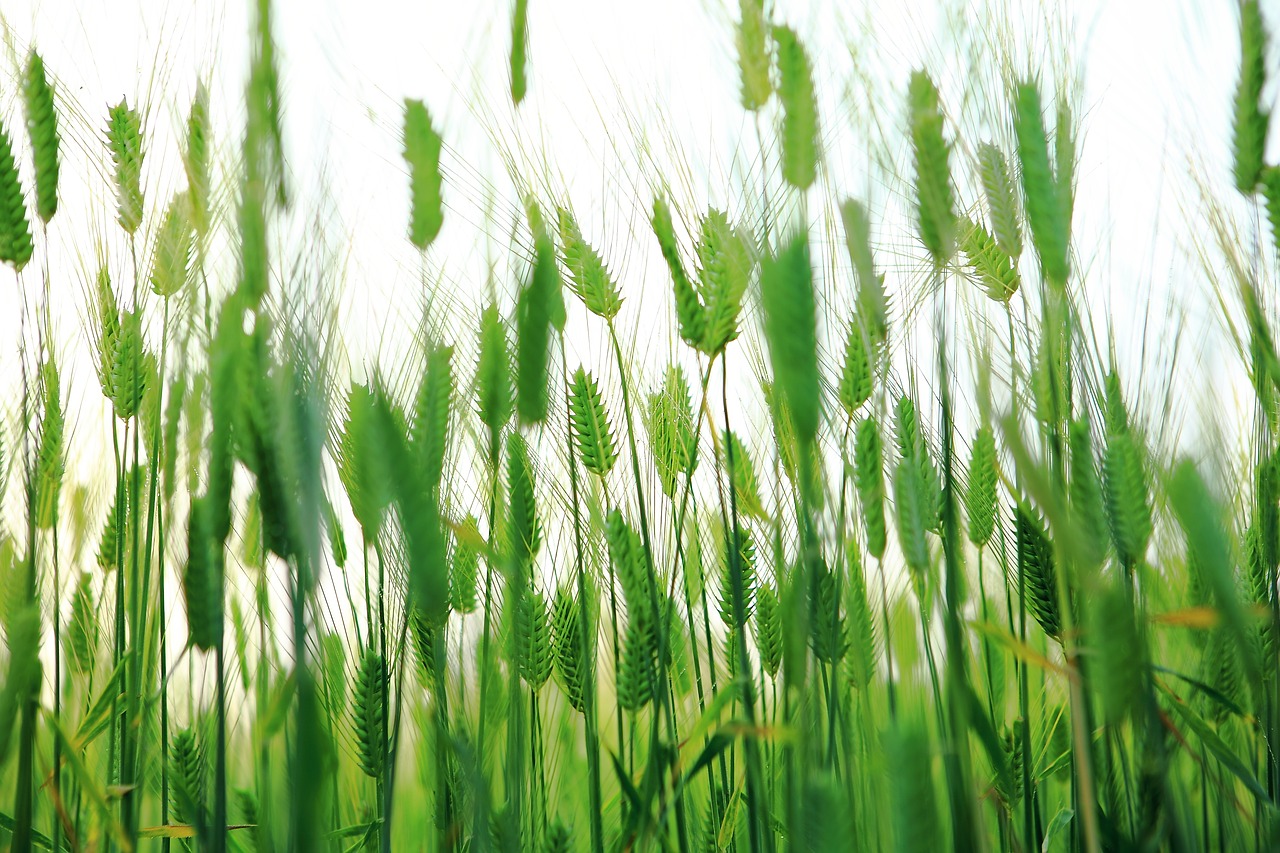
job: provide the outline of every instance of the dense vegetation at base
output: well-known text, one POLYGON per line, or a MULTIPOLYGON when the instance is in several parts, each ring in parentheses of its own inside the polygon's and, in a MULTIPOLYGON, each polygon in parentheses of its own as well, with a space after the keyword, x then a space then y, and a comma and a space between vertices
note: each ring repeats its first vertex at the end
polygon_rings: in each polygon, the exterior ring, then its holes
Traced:
MULTIPOLYGON (((4 425, 0 701, 0 835, 12 850, 739 850, 1260 850, 1280 847, 1280 596, 1280 362, 1274 256, 1280 243, 1280 166, 1268 164, 1267 31, 1257 0, 1242 2, 1231 182, 1260 225, 1252 239, 1218 228, 1219 304, 1252 392, 1231 444, 1177 447, 1160 428, 1159 378, 1129 369, 1095 333, 1094 276, 1073 242, 1080 130, 1070 87, 1030 69, 999 92, 1001 122, 986 138, 963 138, 930 68, 902 80, 902 136, 913 220, 891 264, 873 205, 828 191, 825 148, 811 57, 802 37, 757 0, 735 9, 741 108, 758 120, 760 181, 730 209, 690 209, 665 187, 633 202, 670 294, 669 365, 643 359, 654 347, 626 332, 641 285, 545 175, 513 175, 522 225, 507 241, 519 275, 463 323, 442 321, 428 253, 450 216, 447 130, 420 100, 403 104, 409 242, 421 252, 424 318, 407 365, 341 370, 328 278, 278 252, 279 218, 293 207, 269 3, 259 0, 235 167, 221 168, 206 88, 197 90, 181 135, 185 187, 164 200, 144 191, 151 137, 139 109, 122 100, 98 127, 113 170, 100 194, 130 256, 86 261, 87 341, 108 415, 111 454, 89 467, 73 451, 83 420, 65 407, 73 380, 52 341, 62 304, 51 298, 49 233, 59 227, 59 181, 97 179, 60 170, 62 137, 74 105, 33 48, 14 77, 26 125, 0 128, 0 259, 17 274, 5 287, 23 316, 4 425), (570 333, 593 334, 607 350, 597 366, 571 361, 570 333), (898 289, 891 265, 910 265, 928 284, 914 299, 898 289), (975 301, 991 325, 965 336, 953 318, 975 301), (915 347, 903 332, 914 318, 933 338, 915 347), (100 510, 87 479, 108 483, 100 510)), ((513 3, 510 95, 517 107, 531 88, 526 0, 513 3)))

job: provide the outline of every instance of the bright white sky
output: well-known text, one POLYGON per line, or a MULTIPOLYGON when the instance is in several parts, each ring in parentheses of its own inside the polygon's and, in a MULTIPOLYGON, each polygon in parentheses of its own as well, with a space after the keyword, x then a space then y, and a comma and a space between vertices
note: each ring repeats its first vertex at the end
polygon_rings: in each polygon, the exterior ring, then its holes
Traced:
MULTIPOLYGON (((569 192, 586 232, 620 273, 629 302, 621 320, 648 348, 639 356, 656 366, 671 356, 674 334, 645 328, 669 316, 669 287, 644 217, 655 187, 668 180, 690 211, 735 201, 729 190, 743 182, 740 157, 756 158, 756 129, 738 105, 731 25, 738 11, 722 0, 530 0, 530 95, 517 114, 506 97, 510 0, 389 2, 385 0, 279 0, 275 27, 283 70, 289 167, 307 202, 330 199, 323 241, 346 272, 341 324, 356 375, 375 357, 393 368, 419 316, 421 262, 406 240, 407 185, 399 152, 400 107, 405 96, 424 99, 449 145, 446 228, 425 266, 468 306, 487 299, 490 264, 501 292, 511 292, 504 246, 516 223, 515 193, 493 137, 514 143, 538 176, 569 192), (679 181, 674 163, 686 165, 692 180, 679 181), (652 156, 640 156, 641 127, 652 156)), ((903 175, 910 173, 899 133, 909 70, 924 65, 934 75, 965 142, 954 168, 972 173, 967 153, 992 131, 993 43, 1024 44, 1011 58, 1017 75, 1031 65, 1056 78, 1062 51, 1044 49, 1046 31, 1059 48, 1069 47, 1080 71, 1083 134, 1076 221, 1077 245, 1089 269, 1089 304, 1119 319, 1113 331, 1121 357, 1135 359, 1146 340, 1163 360, 1172 311, 1188 315, 1188 343, 1206 340, 1211 304, 1190 236, 1204 227, 1192 174, 1201 175, 1242 221, 1249 220, 1229 187, 1230 103, 1238 52, 1234 0, 1075 0, 1060 3, 1007 0, 875 0, 779 2, 773 17, 796 28, 814 57, 826 151, 827 203, 848 194, 869 199, 879 220, 891 286, 910 288, 922 267, 899 184, 870 167, 873 152, 903 175)), ((65 117, 62 204, 50 238, 58 331, 73 367, 71 400, 81 406, 83 447, 107 436, 105 418, 84 415, 98 395, 84 340, 84 280, 97 268, 99 250, 85 235, 101 234, 114 258, 128 257, 115 229, 101 135, 108 107, 123 96, 143 106, 151 138, 145 174, 148 215, 158 218, 179 181, 177 137, 199 74, 212 77, 220 150, 229 159, 241 124, 235 106, 247 66, 248 0, 4 0, 9 52, 0 56, 0 114, 12 130, 22 126, 15 79, 17 60, 34 41, 57 79, 65 117)), ((0 340, 16 342, 17 291, 0 276, 0 340)), ((576 323, 571 359, 598 360, 605 351, 598 328, 576 323)), ((1204 385, 1240 377, 1218 372, 1222 357, 1188 344, 1190 357, 1211 359, 1204 385)), ((17 358, 10 343, 0 353, 0 375, 10 375, 17 358)), ((972 184, 961 186, 962 200, 973 203, 972 184)))
MULTIPOLYGON (((362 377, 373 361, 396 377, 420 314, 423 262, 407 241, 407 188, 399 142, 403 98, 423 98, 447 141, 446 226, 424 267, 467 311, 487 300, 491 280, 509 296, 514 278, 505 249, 518 224, 517 196, 499 150, 516 151, 517 169, 570 196, 586 234, 619 274, 627 301, 619 322, 648 384, 675 351, 668 280, 645 220, 654 189, 667 182, 691 217, 713 202, 740 213, 744 170, 759 154, 756 129, 738 105, 732 31, 738 5, 716 0, 530 0, 530 96, 516 114, 507 95, 510 0, 277 0, 276 32, 283 71, 287 156, 306 211, 323 210, 318 228, 310 214, 291 224, 295 245, 306 245, 312 264, 342 271, 341 327, 352 373, 362 377)), ((1007 115, 989 106, 1000 85, 993 45, 1021 44, 1009 59, 1018 77, 1032 67, 1060 80, 1065 47, 1079 70, 1083 133, 1075 227, 1091 311, 1116 318, 1111 330, 1126 375, 1167 373, 1178 322, 1187 322, 1179 349, 1193 380, 1180 388, 1173 420, 1152 426, 1196 428, 1199 410, 1228 416, 1241 410, 1247 384, 1235 358, 1226 353, 1197 245, 1212 245, 1193 175, 1200 176, 1247 233, 1258 226, 1229 181, 1230 104, 1238 60, 1236 0, 795 0, 779 0, 774 18, 794 26, 813 56, 826 151, 822 179, 811 195, 811 213, 849 194, 869 201, 878 223, 879 258, 897 305, 920 287, 925 267, 899 176, 911 173, 902 137, 905 85, 912 68, 925 66, 939 83, 950 124, 964 142, 953 159, 962 203, 974 204, 972 150, 992 135, 1009 150, 1007 115)), ((85 288, 106 252, 115 275, 127 280, 129 254, 116 226, 102 134, 109 106, 123 97, 143 107, 149 139, 144 177, 149 221, 158 221, 171 194, 181 188, 178 135, 199 76, 211 78, 220 155, 232 160, 242 118, 237 110, 247 63, 250 0, 2 0, 0 20, 8 48, 0 51, 0 116, 12 132, 22 127, 15 69, 33 41, 57 81, 64 124, 62 207, 50 234, 54 311, 71 419, 72 477, 92 487, 87 536, 93 542, 106 511, 111 431, 89 356, 85 288)), ((0 382, 16 388, 19 292, 0 270, 0 382)), ((570 318, 570 364, 580 360, 611 376, 602 331, 579 314, 570 318)), ((973 287, 964 286, 957 326, 1005 322, 973 287)), ((846 321, 838 289, 829 287, 828 337, 846 321)), ((439 313, 432 318, 449 339, 461 326, 439 313)), ((905 336, 925 348, 918 361, 930 365, 929 335, 905 336)), ((38 262, 22 282, 29 295, 39 288, 38 262)), ((323 596, 330 603, 344 601, 335 587, 323 596)), ((182 619, 171 589, 170 618, 182 619)), ((564 553, 553 532, 549 551, 564 553)))

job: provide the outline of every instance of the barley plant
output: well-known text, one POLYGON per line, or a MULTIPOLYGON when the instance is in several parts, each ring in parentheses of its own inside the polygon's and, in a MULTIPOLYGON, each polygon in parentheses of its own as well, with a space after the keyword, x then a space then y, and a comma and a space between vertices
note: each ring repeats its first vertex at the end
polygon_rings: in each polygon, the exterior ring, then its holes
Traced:
MULTIPOLYGON (((397 133, 408 213, 398 240, 417 266, 419 312, 407 354, 358 356, 338 303, 348 264, 334 248, 298 237, 319 214, 290 167, 286 95, 269 0, 255 0, 241 98, 199 84, 173 115, 136 96, 105 106, 78 103, 75 79, 12 38, 0 82, 0 301, 21 332, 4 342, 0 546, 0 842, 15 851, 696 850, 1089 850, 1280 850, 1280 265, 1280 165, 1269 161, 1273 18, 1257 0, 1239 2, 1239 85, 1219 127, 1232 162, 1184 206, 1201 228, 1194 249, 1245 389, 1195 431, 1175 428, 1182 388, 1214 383, 1212 362, 1145 363, 1117 352, 1135 317, 1110 314, 1075 211, 1087 119, 1067 64, 1004 47, 947 51, 894 82, 892 109, 824 108, 840 86, 813 34, 765 0, 728 4, 725 67, 744 123, 734 171, 707 195, 688 139, 673 171, 652 168, 653 128, 617 126, 642 140, 617 187, 632 218, 613 224, 495 125, 506 174, 483 177, 451 146, 447 114, 421 99, 401 100, 397 133), (443 234, 467 232, 491 246, 490 281, 456 283, 436 250, 443 234), (98 207, 74 257, 56 258, 66 188, 98 207), (495 198, 484 221, 458 216, 456 201, 481 186, 495 198), (835 189, 847 162, 861 162, 876 198, 835 189), (78 272, 79 299, 64 300, 50 270, 78 272), (101 168, 73 171, 83 148, 101 168), (181 166, 158 181, 157 161, 181 166)), ((535 0, 512 2, 505 110, 527 109, 539 86, 535 0)))

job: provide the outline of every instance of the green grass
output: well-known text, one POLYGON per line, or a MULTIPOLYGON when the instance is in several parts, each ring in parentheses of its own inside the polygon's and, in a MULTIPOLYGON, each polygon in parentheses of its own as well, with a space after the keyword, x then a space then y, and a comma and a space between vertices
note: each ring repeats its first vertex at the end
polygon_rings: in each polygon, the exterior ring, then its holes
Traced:
MULTIPOLYGON (((754 0, 738 4, 736 85, 760 144, 733 205, 686 210, 670 188, 631 200, 671 301, 656 339, 634 331, 645 282, 542 175, 523 176, 519 228, 479 235, 507 245, 517 276, 470 317, 425 283, 425 318, 407 361, 343 373, 326 290, 300 273, 274 239, 301 204, 290 185, 269 2, 259 0, 235 162, 218 162, 204 86, 183 123, 182 188, 167 199, 149 196, 147 121, 124 100, 101 116, 105 179, 58 168, 67 85, 32 52, 19 69, 25 126, 0 130, 0 260, 13 270, 21 312, 0 468, 11 523, 0 529, 0 841, 14 850, 874 850, 1260 850, 1280 847, 1280 408, 1273 253, 1261 216, 1277 211, 1275 165, 1266 164, 1266 39, 1257 3, 1242 4, 1243 68, 1233 114, 1234 163, 1219 179, 1245 196, 1207 204, 1224 255, 1217 300, 1251 384, 1239 455, 1211 443, 1177 448, 1165 429, 1164 380, 1125 366, 1095 332, 1095 274, 1073 245, 1080 112, 1062 88, 1021 75, 986 96, 1005 129, 991 139, 959 120, 942 69, 917 70, 901 81, 899 129, 909 227, 887 234, 868 203, 834 195, 819 95, 822 65, 795 31, 754 0), (94 185, 123 252, 85 270, 94 383, 59 364, 48 270, 61 179, 94 185), (69 464, 85 420, 65 407, 81 384, 102 395, 111 455, 91 466, 69 464), (1257 234, 1236 237, 1218 213, 1226 204, 1247 207, 1257 234), (598 363, 577 364, 574 334, 604 343, 598 363), (210 264, 212 247, 230 248, 235 265, 210 264), (925 285, 919 294, 895 280, 904 268, 925 285)), ((429 282, 442 229, 476 229, 451 215, 448 128, 419 100, 402 106, 408 239, 429 282)), ((524 0, 514 2, 508 91, 517 107, 539 84, 524 0)))

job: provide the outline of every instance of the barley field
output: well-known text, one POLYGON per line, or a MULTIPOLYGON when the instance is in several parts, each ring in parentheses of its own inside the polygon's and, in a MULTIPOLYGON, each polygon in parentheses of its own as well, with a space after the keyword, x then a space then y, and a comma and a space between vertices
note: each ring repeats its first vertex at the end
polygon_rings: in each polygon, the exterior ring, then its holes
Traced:
POLYGON ((134 94, 101 106, 0 11, 0 504, 0 845, 15 851, 845 851, 1255 851, 1280 849, 1280 161, 1270 134, 1280 8, 1260 0, 1223 0, 1233 53, 1196 60, 1232 69, 1232 100, 1195 127, 1226 155, 1166 164, 1189 188, 1143 222, 1111 224, 1080 197, 1090 140, 1069 9, 1040 4, 939 2, 940 15, 986 10, 906 74, 892 76, 771 0, 708 3, 725 39, 705 57, 733 98, 734 132, 682 138, 683 120, 575 100, 566 105, 604 123, 616 178, 605 187, 576 187, 520 118, 540 92, 537 0, 503 0, 498 76, 463 99, 496 156, 482 163, 460 141, 462 118, 423 98, 396 94, 383 141, 399 204, 384 258, 343 229, 363 216, 298 176, 286 63, 272 0, 249 2, 231 85, 140 70, 134 94), (1099 233, 1163 228, 1181 222, 1173 255, 1097 243, 1099 233), (1183 311, 1155 307, 1155 280, 1183 311))

